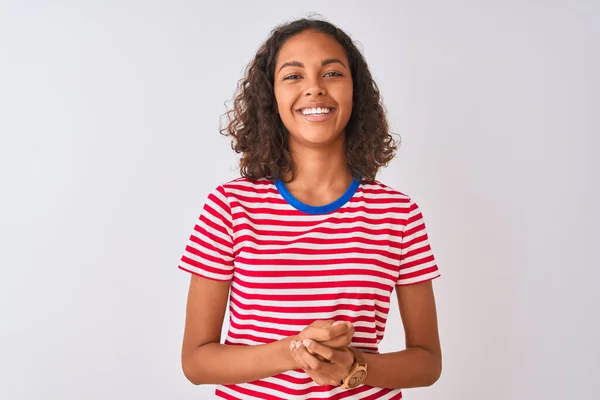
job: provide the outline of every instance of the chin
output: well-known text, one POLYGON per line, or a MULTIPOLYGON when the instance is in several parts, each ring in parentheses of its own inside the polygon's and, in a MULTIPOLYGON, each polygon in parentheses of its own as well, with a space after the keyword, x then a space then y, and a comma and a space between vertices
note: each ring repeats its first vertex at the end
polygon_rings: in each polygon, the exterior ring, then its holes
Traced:
POLYGON ((314 134, 306 134, 300 135, 300 141, 308 144, 317 145, 327 145, 335 142, 338 138, 338 136, 329 134, 325 135, 316 133, 314 134))

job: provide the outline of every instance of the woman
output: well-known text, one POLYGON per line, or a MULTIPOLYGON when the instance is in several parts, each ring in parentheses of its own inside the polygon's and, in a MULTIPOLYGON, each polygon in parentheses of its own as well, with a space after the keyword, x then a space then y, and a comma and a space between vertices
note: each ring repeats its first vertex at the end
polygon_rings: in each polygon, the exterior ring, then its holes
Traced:
POLYGON ((379 93, 363 57, 346 33, 325 21, 302 19, 275 28, 249 65, 223 132, 233 138, 233 149, 242 155, 240 163, 242 177, 217 187, 208 197, 178 267, 191 273, 181 362, 186 376, 193 384, 218 384, 216 396, 229 399, 302 399, 306 398, 401 399, 400 389, 434 384, 442 370, 435 304, 431 280, 439 276, 419 207, 406 195, 375 180, 376 172, 393 158, 397 146, 390 135, 379 93), (407 346, 406 350, 379 355, 378 344, 383 338, 392 289, 396 288, 407 346), (224 345, 219 341, 228 298, 230 302, 229 330, 224 345))

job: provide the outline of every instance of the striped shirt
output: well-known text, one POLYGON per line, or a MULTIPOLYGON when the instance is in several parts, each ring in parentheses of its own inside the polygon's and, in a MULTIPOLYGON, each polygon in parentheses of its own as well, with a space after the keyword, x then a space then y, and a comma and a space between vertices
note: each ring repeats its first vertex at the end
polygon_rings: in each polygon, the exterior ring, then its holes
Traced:
MULTIPOLYGON (((318 207, 306 205, 293 197, 282 182, 265 179, 255 181, 239 178, 219 186, 210 193, 190 237, 179 265, 180 269, 211 279, 231 282, 229 327, 225 345, 253 345, 264 344, 297 334, 310 323, 320 319, 350 321, 356 330, 351 345, 365 352, 378 353, 378 345, 383 338, 390 305, 390 296, 395 286, 412 284, 433 279, 440 275, 430 247, 423 218, 419 208, 408 196, 377 181, 369 183, 355 180, 342 197, 330 204, 318 207)), ((350 390, 332 386, 318 386, 303 370, 293 370, 271 377, 243 384, 217 386, 216 396, 230 399, 401 399, 401 391, 363 385, 350 390)))

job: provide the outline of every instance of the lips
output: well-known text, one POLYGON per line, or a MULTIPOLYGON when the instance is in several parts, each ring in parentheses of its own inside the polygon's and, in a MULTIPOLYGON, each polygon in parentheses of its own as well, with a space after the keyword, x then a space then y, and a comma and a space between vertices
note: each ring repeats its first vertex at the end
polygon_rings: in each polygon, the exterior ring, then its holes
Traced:
POLYGON ((320 108, 335 109, 335 107, 329 105, 324 103, 310 103, 306 105, 298 108, 297 107, 296 111, 300 111, 308 109, 320 108))
POLYGON ((307 108, 302 108, 295 111, 306 120, 312 122, 322 122, 330 119, 337 109, 329 107, 305 107, 307 108), (322 112, 325 108, 328 112, 322 112), (310 110, 311 112, 306 112, 310 110))

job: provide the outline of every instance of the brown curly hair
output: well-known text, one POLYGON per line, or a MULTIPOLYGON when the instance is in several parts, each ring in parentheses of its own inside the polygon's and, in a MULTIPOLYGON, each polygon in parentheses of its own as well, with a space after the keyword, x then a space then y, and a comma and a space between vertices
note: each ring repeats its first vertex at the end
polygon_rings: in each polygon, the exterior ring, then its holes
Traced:
POLYGON ((240 162, 240 171, 242 176, 254 180, 262 178, 281 179, 290 171, 292 181, 295 176, 295 166, 287 144, 289 134, 276 110, 274 90, 274 73, 278 51, 289 38, 306 30, 315 30, 329 35, 338 41, 344 48, 349 61, 353 85, 353 107, 350 119, 345 129, 345 150, 347 163, 353 176, 367 182, 372 182, 380 168, 386 166, 393 158, 398 146, 389 131, 385 110, 381 102, 379 89, 372 77, 364 58, 349 36, 331 23, 322 20, 304 18, 278 26, 272 30, 268 39, 261 45, 254 58, 245 69, 244 77, 238 82, 238 89, 233 102, 233 107, 224 114, 227 118, 227 127, 219 129, 222 135, 232 137, 232 149, 237 153, 243 153, 240 162))

